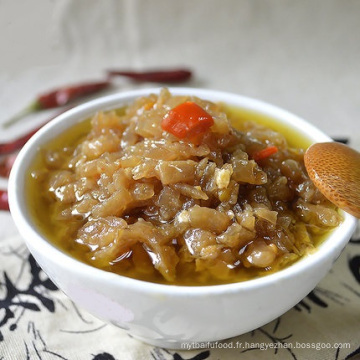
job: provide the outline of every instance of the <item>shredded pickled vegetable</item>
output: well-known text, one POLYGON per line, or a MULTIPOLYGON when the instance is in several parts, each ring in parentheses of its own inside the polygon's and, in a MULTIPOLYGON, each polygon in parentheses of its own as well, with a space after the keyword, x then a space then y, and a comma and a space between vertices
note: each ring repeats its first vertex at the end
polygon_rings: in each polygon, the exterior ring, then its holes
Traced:
POLYGON ((29 183, 30 207, 46 235, 60 247, 85 262, 102 269, 138 279, 169 284, 192 285, 206 285, 242 281, 280 270, 314 250, 322 235, 339 224, 341 220, 336 208, 320 193, 310 180, 304 166, 302 149, 290 148, 283 134, 252 122, 238 121, 234 128, 223 106, 192 96, 172 96, 165 88, 160 94, 139 98, 122 113, 118 111, 99 112, 88 122, 75 126, 43 149, 43 157, 34 164, 29 183))

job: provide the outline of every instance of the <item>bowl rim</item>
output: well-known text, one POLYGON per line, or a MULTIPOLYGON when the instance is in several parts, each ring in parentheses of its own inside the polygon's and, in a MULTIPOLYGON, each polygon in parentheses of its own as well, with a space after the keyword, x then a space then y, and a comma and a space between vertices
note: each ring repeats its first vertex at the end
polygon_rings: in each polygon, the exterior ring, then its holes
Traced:
MULTIPOLYGON (((204 296, 235 293, 277 283, 289 277, 295 277, 300 273, 320 262, 325 262, 328 257, 334 259, 346 244, 355 230, 357 219, 345 212, 341 212, 344 218, 342 224, 330 232, 330 236, 320 244, 315 252, 300 259, 288 267, 271 274, 252 279, 239 282, 224 284, 195 286, 154 283, 127 277, 99 269, 74 258, 48 241, 31 219, 30 215, 26 208, 26 203, 24 193, 25 179, 27 164, 31 163, 38 148, 56 136, 56 132, 61 132, 73 125, 84 120, 99 110, 110 110, 128 103, 138 97, 160 92, 163 87, 156 87, 126 91, 104 96, 75 107, 59 115, 41 128, 25 145, 18 154, 9 178, 8 189, 10 210, 15 223, 26 244, 31 247, 43 252, 59 265, 73 268, 77 272, 94 279, 105 281, 115 286, 122 286, 145 293, 153 293, 171 296, 204 296)), ((314 142, 332 141, 333 140, 313 125, 294 114, 279 107, 260 100, 228 92, 223 91, 186 87, 168 87, 169 91, 175 95, 193 95, 203 98, 245 108, 259 113, 263 113, 275 118, 277 122, 285 123, 311 137, 314 142)))

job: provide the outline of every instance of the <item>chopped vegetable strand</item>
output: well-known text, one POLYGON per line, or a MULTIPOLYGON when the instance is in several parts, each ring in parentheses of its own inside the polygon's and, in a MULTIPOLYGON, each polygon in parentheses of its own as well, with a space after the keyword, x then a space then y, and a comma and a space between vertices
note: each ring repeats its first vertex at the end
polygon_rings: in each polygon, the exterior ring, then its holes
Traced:
POLYGON ((270 146, 266 148, 254 153, 252 156, 253 160, 257 161, 262 160, 269 157, 274 154, 278 152, 278 148, 275 146, 270 146))

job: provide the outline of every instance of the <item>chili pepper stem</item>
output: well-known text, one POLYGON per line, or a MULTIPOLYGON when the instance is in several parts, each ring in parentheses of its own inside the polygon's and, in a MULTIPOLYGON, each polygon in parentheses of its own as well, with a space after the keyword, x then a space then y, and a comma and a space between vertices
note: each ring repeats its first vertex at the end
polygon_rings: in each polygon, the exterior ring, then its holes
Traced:
POLYGON ((41 110, 41 106, 40 106, 39 102, 35 101, 31 103, 28 106, 11 118, 4 123, 2 125, 3 128, 7 128, 11 126, 30 114, 35 112, 41 110))

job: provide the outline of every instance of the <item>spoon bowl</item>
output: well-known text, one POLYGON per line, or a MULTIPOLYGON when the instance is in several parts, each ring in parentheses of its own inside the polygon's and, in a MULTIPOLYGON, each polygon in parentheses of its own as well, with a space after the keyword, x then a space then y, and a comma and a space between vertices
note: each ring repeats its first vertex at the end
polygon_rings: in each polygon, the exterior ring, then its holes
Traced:
POLYGON ((304 162, 310 178, 322 193, 326 197, 337 206, 355 217, 360 218, 360 153, 349 147, 343 144, 335 142, 326 142, 324 143, 316 143, 309 147, 304 156, 304 162))

